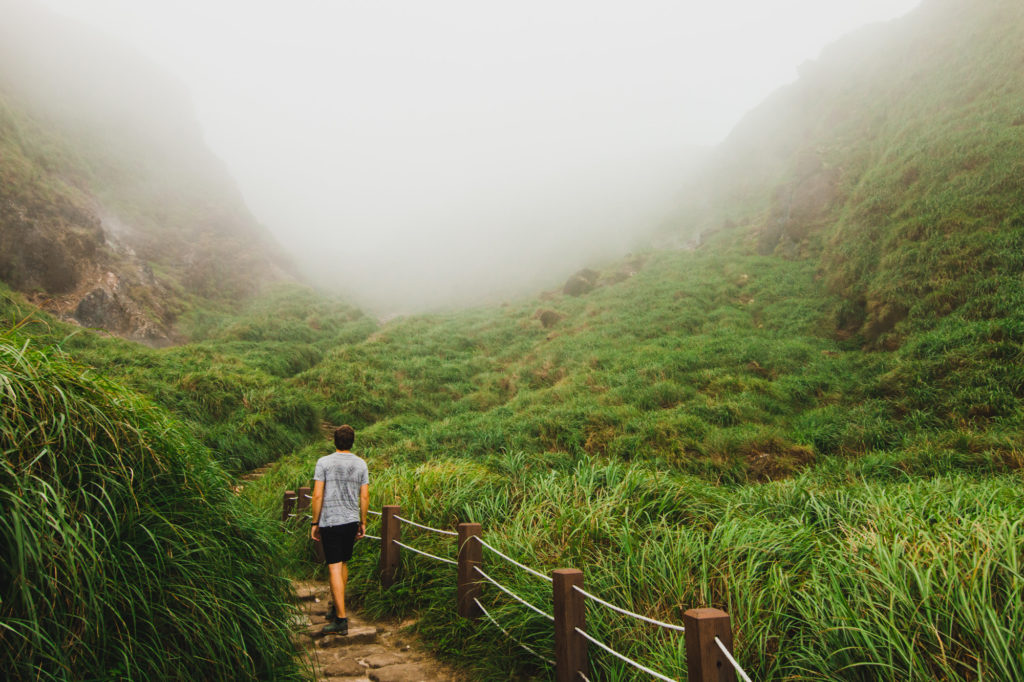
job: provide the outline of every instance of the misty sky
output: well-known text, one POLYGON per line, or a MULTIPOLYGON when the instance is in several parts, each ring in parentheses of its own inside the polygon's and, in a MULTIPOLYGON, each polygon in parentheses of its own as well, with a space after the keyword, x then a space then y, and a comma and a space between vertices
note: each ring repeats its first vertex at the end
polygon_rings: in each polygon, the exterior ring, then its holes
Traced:
POLYGON ((128 41, 187 85, 209 145, 227 164, 258 219, 269 227, 313 280, 383 314, 482 301, 556 285, 577 267, 630 250, 637 234, 666 219, 697 150, 720 142, 742 115, 778 87, 795 79, 797 66, 842 35, 866 23, 900 17, 920 0, 618 0, 521 0, 497 2, 486 0, 42 0, 46 5, 128 41))

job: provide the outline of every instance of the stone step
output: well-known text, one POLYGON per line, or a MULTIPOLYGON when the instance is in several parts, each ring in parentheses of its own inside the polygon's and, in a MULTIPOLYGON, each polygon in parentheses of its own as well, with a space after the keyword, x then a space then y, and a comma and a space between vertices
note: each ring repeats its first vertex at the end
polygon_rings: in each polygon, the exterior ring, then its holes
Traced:
POLYGON ((349 625, 348 635, 330 634, 324 634, 318 630, 316 633, 311 632, 310 636, 317 640, 317 647, 324 648, 343 647, 356 644, 369 644, 377 642, 377 631, 376 627, 363 625, 349 625))
POLYGON ((414 663, 403 663, 370 670, 368 675, 371 682, 425 682, 431 680, 436 679, 435 675, 431 674, 425 667, 414 663))

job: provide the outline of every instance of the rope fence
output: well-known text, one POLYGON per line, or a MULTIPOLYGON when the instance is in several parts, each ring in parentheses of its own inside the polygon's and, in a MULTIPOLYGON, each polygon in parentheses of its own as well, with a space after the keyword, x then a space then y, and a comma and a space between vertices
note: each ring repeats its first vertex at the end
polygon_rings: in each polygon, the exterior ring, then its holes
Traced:
POLYGON ((744 682, 752 682, 751 678, 748 675, 736 661, 723 643, 720 638, 716 636, 714 640, 718 647, 733 666, 737 673, 743 678, 744 682))
POLYGON ((631 659, 611 648, 594 638, 582 629, 577 627, 573 630, 590 642, 619 659, 640 670, 658 679, 668 682, 677 682, 674 679, 661 674, 631 659))
POLYGON ((400 521, 421 529, 440 534, 451 536, 456 536, 459 535, 455 532, 443 530, 423 525, 397 515, 394 516, 400 521))
POLYGON ((515 600, 526 606, 540 615, 554 622, 554 617, 548 614, 541 609, 530 603, 495 580, 475 566, 474 569, 479 575, 515 600))
POLYGON ((614 611, 633 618, 668 629, 683 632, 685 631, 685 627, 664 622, 641 615, 616 606, 574 585, 574 590, 586 597, 614 611))
MULTIPOLYGON (((459 523, 457 532, 431 527, 401 516, 399 505, 385 505, 381 511, 369 510, 369 514, 381 518, 381 536, 363 535, 381 543, 380 576, 382 586, 388 588, 394 583, 400 564, 401 549, 457 568, 457 613, 472 620, 483 615, 509 639, 542 661, 555 667, 557 682, 589 681, 588 643, 655 679, 675 682, 673 678, 656 671, 616 650, 588 633, 585 622, 586 603, 594 602, 619 614, 684 635, 686 639, 687 679, 693 682, 720 682, 738 675, 746 682, 753 682, 732 655, 732 632, 729 615, 721 610, 710 608, 697 608, 686 611, 683 616, 684 625, 673 624, 634 612, 611 603, 583 589, 583 572, 577 569, 557 569, 547 575, 518 561, 484 540, 480 523, 459 523), (484 585, 492 585, 515 601, 554 624, 554 659, 549 658, 513 636, 487 611, 480 599, 484 585), (553 616, 491 577, 483 568, 485 549, 530 575, 552 583, 553 616), (457 561, 424 551, 401 541, 401 529, 404 524, 439 535, 457 538, 457 561)), ((300 513, 310 506, 309 488, 301 488, 297 491, 284 491, 282 521, 309 514, 300 513)), ((322 545, 315 543, 318 556, 322 561, 322 545)))
POLYGON ((476 538, 479 543, 484 547, 488 549, 507 561, 524 570, 536 576, 549 582, 552 582, 552 578, 522 564, 501 552, 488 543, 483 540, 478 536, 471 536, 476 538))
POLYGON ((543 661, 553 666, 557 663, 553 660, 545 657, 529 646, 516 639, 495 620, 479 601, 475 597, 473 600, 487 618, 507 637, 527 651, 539 658, 543 661))
POLYGON ((417 554, 452 565, 457 565, 457 562, 452 560, 434 555, 405 544, 393 539, 390 541, 401 547, 409 550, 417 554))

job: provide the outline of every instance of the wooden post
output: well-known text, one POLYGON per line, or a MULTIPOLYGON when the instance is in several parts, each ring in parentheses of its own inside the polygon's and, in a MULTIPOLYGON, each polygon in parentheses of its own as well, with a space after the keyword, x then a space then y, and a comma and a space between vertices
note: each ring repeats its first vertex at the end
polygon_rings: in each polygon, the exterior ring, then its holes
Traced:
POLYGON ((300 487, 297 492, 296 512, 297 516, 299 511, 307 509, 311 506, 311 487, 300 487))
POLYGON ((397 505, 384 505, 382 509, 381 526, 381 550, 379 567, 382 586, 388 588, 393 584, 396 571, 399 563, 400 547, 393 542, 393 540, 400 540, 400 534, 401 522, 395 517, 401 515, 401 507, 397 505))
POLYGON ((714 641, 716 636, 731 653, 733 645, 729 614, 713 607, 686 610, 683 617, 684 622, 688 679, 692 682, 736 682, 736 671, 714 641))
POLYGON ((460 523, 457 528, 458 532, 457 563, 457 609, 458 615, 465 618, 474 619, 478 618, 483 613, 473 600, 481 595, 481 579, 474 569, 475 566, 482 566, 483 560, 482 544, 474 538, 480 538, 482 534, 481 524, 477 523, 460 523))
POLYGON ((553 584, 553 604, 554 610, 556 677, 556 682, 574 682, 579 679, 578 673, 588 674, 587 642, 575 629, 585 630, 585 597, 574 589, 574 586, 583 587, 583 572, 577 569, 557 569, 552 572, 553 584))
POLYGON ((296 494, 294 490, 286 490, 283 495, 282 522, 287 522, 295 508, 296 498, 296 494))

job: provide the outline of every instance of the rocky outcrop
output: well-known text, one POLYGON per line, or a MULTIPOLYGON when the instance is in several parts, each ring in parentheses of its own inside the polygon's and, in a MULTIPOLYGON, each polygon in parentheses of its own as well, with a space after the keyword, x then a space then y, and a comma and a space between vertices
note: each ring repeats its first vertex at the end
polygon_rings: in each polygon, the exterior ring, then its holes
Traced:
POLYGON ((563 293, 567 295, 576 296, 580 296, 590 292, 596 287, 599 277, 599 273, 588 268, 585 268, 572 275, 567 281, 563 287, 563 293))
POLYGON ((564 315, 556 311, 549 309, 538 309, 531 318, 539 321, 546 330, 551 328, 564 318, 564 315))
POLYGON ((33 3, 14 3, 5 8, 0 27, 0 280, 61 319, 152 344, 173 343, 175 317, 197 301, 233 302, 258 292, 265 283, 291 278, 290 265, 266 232, 249 213, 225 168, 206 146, 182 87, 144 58, 81 25, 68 22, 33 3))

